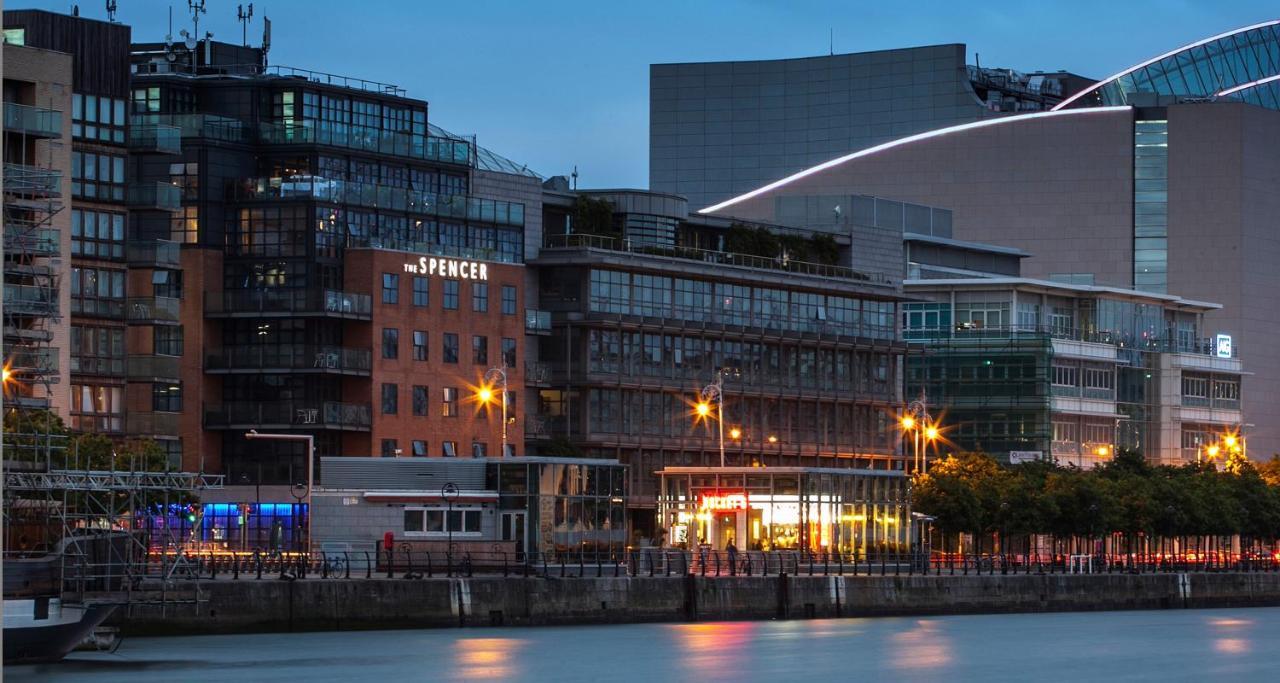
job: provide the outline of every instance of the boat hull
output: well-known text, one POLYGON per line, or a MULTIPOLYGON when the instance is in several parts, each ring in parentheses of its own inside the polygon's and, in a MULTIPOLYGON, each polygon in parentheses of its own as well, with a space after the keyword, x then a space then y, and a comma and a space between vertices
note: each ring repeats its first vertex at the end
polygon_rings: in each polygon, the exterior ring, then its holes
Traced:
POLYGON ((59 661, 91 636, 93 632, 115 609, 115 605, 65 605, 54 599, 38 615, 36 607, 37 601, 29 599, 5 599, 4 604, 4 664, 59 661))

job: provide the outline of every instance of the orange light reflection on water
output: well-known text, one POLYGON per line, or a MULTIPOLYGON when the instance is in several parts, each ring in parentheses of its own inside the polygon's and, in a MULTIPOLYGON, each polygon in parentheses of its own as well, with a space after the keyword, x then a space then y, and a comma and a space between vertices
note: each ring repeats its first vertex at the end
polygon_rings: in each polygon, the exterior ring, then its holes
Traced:
POLYGON ((506 638, 464 638, 455 643, 454 666, 457 677, 469 680, 501 680, 509 678, 514 674, 513 659, 526 644, 525 640, 506 638))
POLYGON ((723 680, 742 663, 743 653, 748 650, 757 625, 747 622, 724 622, 675 625, 671 627, 675 634, 675 642, 678 647, 672 656, 688 667, 689 671, 704 680, 723 680))
POLYGON ((894 668, 911 670, 943 668, 952 662, 953 655, 949 638, 937 628, 937 623, 929 620, 918 620, 914 628, 894 634, 890 638, 894 647, 890 654, 889 662, 894 668))

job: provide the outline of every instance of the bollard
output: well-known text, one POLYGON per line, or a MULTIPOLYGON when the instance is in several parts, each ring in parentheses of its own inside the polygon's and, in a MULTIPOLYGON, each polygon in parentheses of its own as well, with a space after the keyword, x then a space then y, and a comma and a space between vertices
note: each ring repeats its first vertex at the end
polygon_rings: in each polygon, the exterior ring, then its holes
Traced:
POLYGON ((349 554, 346 550, 343 553, 343 557, 345 568, 345 578, 350 579, 351 570, 349 554))
POLYGON ((263 568, 261 552, 255 549, 254 555, 256 566, 257 581, 262 579, 263 568))
POLYGON ((327 555, 322 553, 323 562, 322 563, 322 579, 329 579, 329 566, 328 559, 327 555))
POLYGON ((433 564, 430 551, 426 552, 427 572, 427 577, 429 578, 433 577, 433 564))
POLYGON ((579 554, 579 572, 578 577, 581 578, 585 576, 583 552, 580 549, 579 554))
POLYGON ((217 570, 216 559, 211 552, 209 553, 210 563, 211 579, 217 579, 217 570))
POLYGON ((563 553, 559 554, 560 568, 560 577, 563 578, 565 577, 565 565, 563 553))
POLYGON ((240 562, 239 556, 233 554, 233 580, 238 580, 239 576, 240 562))
POLYGON ((824 550, 824 576, 829 576, 830 572, 830 550, 824 550))
POLYGON ((394 577, 393 562, 394 558, 393 553, 393 549, 389 548, 386 550, 387 558, 387 576, 386 578, 390 579, 394 577))
POLYGON ((503 574, 504 578, 508 576, 508 568, 507 559, 505 551, 501 553, 502 556, 503 574))
POLYGON ((364 555, 366 567, 366 579, 371 579, 373 567, 373 564, 369 555, 369 551, 362 551, 364 555))

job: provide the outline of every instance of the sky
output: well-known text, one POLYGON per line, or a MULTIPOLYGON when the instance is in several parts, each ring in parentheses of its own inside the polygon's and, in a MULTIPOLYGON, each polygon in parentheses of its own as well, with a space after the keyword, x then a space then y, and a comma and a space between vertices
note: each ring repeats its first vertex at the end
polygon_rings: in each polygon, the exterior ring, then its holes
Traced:
MULTIPOLYGON (((479 143, 545 176, 568 174, 576 165, 581 187, 648 187, 648 71, 651 63, 789 58, 827 54, 832 42, 836 54, 955 42, 967 44, 970 64, 976 51, 982 64, 1028 71, 1062 69, 1098 79, 1197 39, 1280 16, 1280 7, 1260 0, 1098 0, 1002 2, 923 0, 821 2, 817 0, 648 0, 644 2, 559 0, 257 0, 248 33, 254 46, 261 40, 263 15, 272 19, 271 63, 391 83, 407 88, 409 96, 429 100, 431 122, 455 133, 476 135, 479 143)), ((186 1, 118 0, 117 20, 132 26, 134 41, 162 41, 172 6, 174 32, 192 26, 186 1)), ((233 0, 208 0, 199 32, 213 31, 215 40, 239 42, 241 29, 233 0)), ((7 0, 8 8, 33 7, 68 13, 71 1, 7 0)), ((104 0, 79 1, 82 16, 105 19, 104 0)))

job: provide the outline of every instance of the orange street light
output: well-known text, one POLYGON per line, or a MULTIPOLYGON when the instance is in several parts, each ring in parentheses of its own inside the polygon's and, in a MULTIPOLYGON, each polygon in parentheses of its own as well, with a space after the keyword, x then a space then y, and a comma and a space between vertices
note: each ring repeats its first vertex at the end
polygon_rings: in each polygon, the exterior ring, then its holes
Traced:
POLYGON ((742 435, 742 430, 736 427, 732 427, 729 432, 730 439, 736 440, 740 439, 742 435))
POLYGON ((900 422, 902 429, 909 431, 915 428, 916 423, 914 418, 910 415, 906 415, 901 418, 900 422))
POLYGON ((1218 456, 1220 449, 1216 444, 1208 447, 1206 450, 1207 455, 1211 458, 1215 458, 1218 456))
POLYGON ((1104 457, 1108 455, 1110 451, 1109 447, 1106 445, 1100 445, 1095 448, 1095 453, 1097 456, 1104 457))
POLYGON ((705 401, 700 401, 695 406, 696 415, 702 418, 705 418, 709 416, 711 412, 711 407, 709 403, 705 401))
POLYGON ((775 435, 769 435, 767 440, 771 444, 776 444, 778 441, 778 437, 775 435))
POLYGON ((479 402, 485 404, 489 404, 493 399, 493 393, 491 388, 487 386, 483 386, 476 392, 476 397, 479 402))
POLYGON ((925 436, 927 440, 932 441, 937 440, 940 435, 940 431, 937 426, 933 425, 929 425, 925 430, 925 436))

